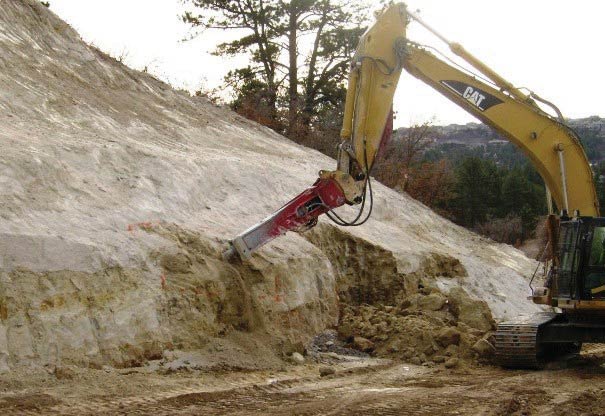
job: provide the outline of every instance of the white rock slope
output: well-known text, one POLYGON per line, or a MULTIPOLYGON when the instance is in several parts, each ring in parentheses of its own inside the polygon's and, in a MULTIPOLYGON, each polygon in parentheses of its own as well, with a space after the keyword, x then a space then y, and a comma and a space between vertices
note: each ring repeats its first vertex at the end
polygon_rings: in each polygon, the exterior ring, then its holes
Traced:
POLYGON ((344 267, 324 250, 351 236, 366 241, 365 248, 342 254, 357 264, 357 271, 380 281, 416 276, 434 256, 459 259, 468 276, 448 279, 440 268, 432 268, 436 285, 445 290, 460 284, 474 297, 486 299, 498 319, 534 308, 524 299, 528 292, 526 280, 535 265, 517 250, 482 239, 446 221, 409 197, 376 185, 375 215, 367 225, 351 230, 335 230, 324 224, 313 239, 291 234, 267 246, 246 265, 229 265, 220 260, 221 245, 230 237, 259 220, 313 182, 319 168, 331 168, 336 162, 203 100, 181 93, 145 74, 131 70, 84 44, 71 28, 34 0, 1 0, 0 13, 0 369, 24 365, 134 365, 147 358, 159 357, 166 349, 208 349, 217 362, 240 366, 271 365, 270 352, 293 350, 313 334, 338 322, 337 278, 344 267))

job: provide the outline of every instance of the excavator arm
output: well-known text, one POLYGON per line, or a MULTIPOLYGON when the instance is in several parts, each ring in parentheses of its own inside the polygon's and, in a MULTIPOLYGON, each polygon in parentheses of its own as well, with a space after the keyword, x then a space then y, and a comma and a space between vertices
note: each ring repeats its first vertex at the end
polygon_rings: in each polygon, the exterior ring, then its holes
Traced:
POLYGON ((362 225, 370 215, 372 202, 370 175, 374 162, 389 139, 392 129, 392 101, 402 68, 432 87, 514 143, 528 156, 542 177, 558 208, 569 212, 578 211, 587 216, 598 216, 598 204, 590 166, 577 135, 559 119, 552 117, 536 104, 536 100, 558 109, 534 94, 527 95, 513 86, 459 45, 448 41, 400 3, 390 6, 379 15, 376 22, 361 38, 351 65, 336 171, 319 171, 319 177, 314 185, 296 197, 272 215, 233 239, 225 255, 246 258, 257 248, 287 231, 304 231, 315 225, 319 216, 326 213, 336 224, 347 226, 362 225), (482 75, 475 75, 437 57, 426 48, 406 39, 406 29, 410 19, 416 20, 448 44, 452 52, 463 59, 482 75), (360 206, 359 213, 353 220, 345 220, 332 210, 346 204, 360 206), (364 215, 364 209, 369 205, 369 212, 364 215))
POLYGON ((565 125, 559 111, 551 104, 532 93, 527 95, 514 87, 458 44, 448 42, 441 35, 437 36, 446 41, 453 53, 461 57, 483 75, 483 79, 455 67, 437 57, 425 48, 408 41, 406 58, 404 64, 406 70, 491 127, 520 148, 530 160, 543 179, 559 210, 566 210, 570 213, 577 211, 586 216, 598 216, 598 201, 594 186, 592 170, 579 139, 575 132, 565 125), (545 112, 536 104, 536 99, 551 107, 559 114, 559 119, 554 118, 545 112))

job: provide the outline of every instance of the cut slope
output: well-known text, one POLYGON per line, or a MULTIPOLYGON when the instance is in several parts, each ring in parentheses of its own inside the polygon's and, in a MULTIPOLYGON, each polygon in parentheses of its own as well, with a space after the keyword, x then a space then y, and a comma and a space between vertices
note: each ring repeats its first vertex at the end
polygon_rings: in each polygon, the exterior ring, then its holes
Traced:
MULTIPOLYGON (((83 365, 132 365, 170 349, 206 348, 224 361, 239 366, 257 365, 241 358, 256 350, 255 359, 270 356, 262 351, 289 352, 313 335, 338 321, 338 284, 347 284, 343 276, 359 276, 417 289, 419 275, 427 275, 436 288, 447 292, 451 287, 461 285, 474 297, 486 300, 497 319, 534 308, 525 299, 527 292, 526 278, 535 265, 517 250, 481 238, 441 218, 416 201, 377 184, 374 216, 363 228, 337 230, 325 223, 310 236, 287 235, 264 248, 248 264, 233 266, 219 260, 223 242, 260 219, 313 182, 318 169, 332 167, 336 162, 314 151, 296 145, 273 132, 199 98, 179 92, 148 75, 133 71, 85 44, 71 28, 34 0, 4 0, 0 9, 0 317, 0 366, 72 363, 83 365), (464 276, 448 276, 435 258, 455 259, 465 268, 464 276), (218 354, 211 348, 216 343, 231 353, 218 354)), ((273 365, 268 357, 258 365, 273 365)))

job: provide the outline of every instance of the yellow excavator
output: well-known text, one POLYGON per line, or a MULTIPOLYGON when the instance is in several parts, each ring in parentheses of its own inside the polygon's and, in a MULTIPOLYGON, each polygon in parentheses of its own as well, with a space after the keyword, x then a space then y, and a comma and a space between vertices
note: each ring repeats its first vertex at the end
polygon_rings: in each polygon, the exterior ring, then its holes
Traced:
POLYGON ((456 43, 450 42, 401 3, 388 6, 361 38, 351 64, 336 171, 319 171, 319 177, 313 185, 262 222, 245 231, 231 241, 224 256, 246 258, 262 245, 290 230, 301 232, 313 227, 320 215, 325 214, 339 226, 357 226, 363 224, 370 216, 373 204, 370 174, 375 160, 391 136, 392 128, 392 100, 402 69, 418 78, 494 129, 521 149, 544 179, 551 214, 553 199, 561 216, 548 216, 550 266, 545 286, 532 288, 533 302, 552 307, 552 312, 543 312, 499 324, 494 337, 497 361, 505 367, 539 368, 546 362, 562 354, 577 352, 583 342, 605 342, 605 218, 600 218, 592 171, 578 136, 566 123, 556 106, 532 92, 518 89, 456 43), (452 53, 463 59, 473 70, 469 70, 443 57, 438 57, 432 49, 409 40, 406 36, 407 25, 413 20, 419 23, 448 45, 452 53), (346 219, 333 210, 345 204, 360 206, 354 219, 346 219))

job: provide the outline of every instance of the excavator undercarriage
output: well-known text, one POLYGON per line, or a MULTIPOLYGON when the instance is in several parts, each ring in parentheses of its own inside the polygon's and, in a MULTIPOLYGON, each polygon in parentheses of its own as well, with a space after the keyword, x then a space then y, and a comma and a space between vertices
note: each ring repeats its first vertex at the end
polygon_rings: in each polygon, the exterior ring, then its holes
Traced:
POLYGON ((579 353, 583 343, 605 343, 605 314, 566 313, 543 312, 527 316, 520 316, 512 320, 500 323, 494 336, 496 353, 495 358, 497 364, 509 368, 521 368, 538 369, 542 368, 548 363, 570 355, 579 353))

